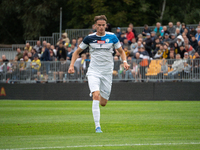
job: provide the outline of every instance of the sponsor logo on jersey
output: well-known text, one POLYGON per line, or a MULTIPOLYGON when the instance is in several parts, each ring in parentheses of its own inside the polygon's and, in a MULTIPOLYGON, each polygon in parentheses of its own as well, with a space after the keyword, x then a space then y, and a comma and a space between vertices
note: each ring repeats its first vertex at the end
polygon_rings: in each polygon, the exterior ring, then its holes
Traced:
POLYGON ((94 42, 98 41, 96 40, 92 41, 94 42))
POLYGON ((104 40, 107 42, 105 43, 109 43, 110 40, 108 39, 104 40))
POLYGON ((100 44, 104 44, 105 42, 106 41, 102 41, 98 40, 97 43, 100 44))

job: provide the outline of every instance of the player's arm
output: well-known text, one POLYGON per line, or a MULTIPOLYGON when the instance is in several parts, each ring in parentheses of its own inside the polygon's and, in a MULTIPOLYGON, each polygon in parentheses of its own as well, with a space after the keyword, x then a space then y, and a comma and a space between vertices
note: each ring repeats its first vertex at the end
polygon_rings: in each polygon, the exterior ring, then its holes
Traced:
POLYGON ((127 71, 128 70, 130 66, 128 64, 126 59, 126 55, 123 49, 121 48, 123 47, 121 47, 117 49, 120 54, 121 57, 124 65, 124 67, 127 71))
POLYGON ((82 50, 79 46, 78 49, 73 53, 71 61, 70 66, 68 70, 68 74, 69 73, 73 74, 74 72, 74 64, 76 60, 79 56, 79 55, 83 50, 83 48, 82 50))

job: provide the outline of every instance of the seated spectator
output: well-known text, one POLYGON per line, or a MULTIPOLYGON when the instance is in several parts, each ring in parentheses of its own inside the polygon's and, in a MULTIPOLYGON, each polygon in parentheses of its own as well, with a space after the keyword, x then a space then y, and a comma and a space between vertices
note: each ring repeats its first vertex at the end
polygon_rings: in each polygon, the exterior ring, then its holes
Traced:
POLYGON ((18 58, 18 62, 22 57, 23 59, 23 54, 21 53, 21 49, 19 48, 17 48, 17 55, 16 55, 18 58))
POLYGON ((164 49, 164 48, 163 44, 160 44, 159 50, 157 52, 154 57, 154 59, 161 59, 163 55, 164 49))
MULTIPOLYGON (((33 57, 36 53, 37 54, 36 50, 34 49, 31 50, 32 55, 33 57)), ((38 54, 38 56, 39 56, 39 55, 38 54)))
POLYGON ((123 42, 122 48, 123 47, 124 48, 125 47, 129 47, 129 44, 128 39, 125 38, 123 42))
POLYGON ((171 34, 171 38, 170 43, 171 43, 173 44, 177 42, 177 38, 176 38, 175 34, 171 34))
POLYGON ((193 73, 197 74, 198 73, 199 75, 200 71, 200 57, 198 53, 196 51, 195 53, 195 57, 197 58, 194 59, 192 65, 193 63, 192 71, 193 69, 193 73))
POLYGON ((38 40, 36 44, 33 48, 37 51, 36 52, 40 54, 42 49, 41 42, 39 41, 38 40))
POLYGON ((195 37, 199 43, 200 39, 200 25, 199 25, 196 30, 197 30, 197 33, 196 33, 195 37))
POLYGON ((28 57, 32 62, 33 58, 32 53, 30 52, 28 52, 28 57))
POLYGON ((117 27, 116 31, 116 35, 119 40, 121 37, 121 28, 119 27, 117 27))
POLYGON ((179 47, 184 44, 184 40, 182 36, 180 34, 177 38, 177 43, 179 47))
POLYGON ((42 46, 42 47, 46 48, 46 46, 47 42, 45 41, 43 41, 42 46))
POLYGON ((164 44, 163 49, 164 49, 162 58, 167 59, 168 58, 169 52, 168 48, 166 44, 164 44))
POLYGON ((165 33, 164 37, 163 42, 170 42, 172 40, 169 38, 169 34, 167 33, 165 33))
POLYGON ((4 63, 8 63, 9 61, 4 54, 3 56, 2 54, 2 60, 4 63))
POLYGON ((180 51, 180 49, 177 43, 174 43, 174 50, 175 54, 178 54, 180 51))
POLYGON ((121 44, 123 45, 124 39, 126 39, 125 34, 126 36, 126 34, 122 32, 120 39, 119 39, 121 44))
POLYGON ((183 60, 184 68, 184 69, 182 73, 182 76, 187 77, 188 77, 189 73, 191 73, 191 68, 192 68, 190 64, 191 64, 191 61, 187 52, 186 53, 185 51, 183 60))
POLYGON ((71 46, 71 45, 72 44, 68 45, 67 52, 67 60, 70 60, 70 62, 73 54, 71 46))
POLYGON ((180 29, 178 30, 180 31, 182 27, 181 25, 181 22, 177 22, 176 27, 176 29, 180 29))
POLYGON ((71 44, 72 52, 74 53, 77 49, 77 47, 73 44, 71 44))
POLYGON ((65 43, 69 43, 68 44, 70 43, 70 38, 69 40, 68 36, 66 32, 62 34, 62 39, 65 45, 65 43))
POLYGON ((25 56, 24 59, 25 65, 25 69, 28 69, 30 67, 31 59, 30 60, 28 56, 25 56))
POLYGON ((176 54, 176 59, 172 65, 173 71, 170 71, 168 74, 168 75, 171 79, 175 79, 173 78, 179 73, 183 71, 184 67, 183 62, 180 56, 180 54, 176 54))
POLYGON ((130 27, 128 29, 127 27, 127 32, 126 37, 128 41, 129 44, 131 44, 132 37, 133 38, 135 38, 135 36, 130 27))
POLYGON ((181 36, 180 30, 178 27, 175 32, 175 36, 178 37, 180 34, 181 36))
POLYGON ((197 32, 194 28, 195 27, 191 27, 190 36, 190 37, 195 36, 197 32))
POLYGON ((57 56, 57 49, 55 49, 54 45, 51 45, 50 48, 53 52, 55 57, 57 56))
POLYGON ((124 47, 124 50, 127 58, 130 54, 130 50, 129 52, 128 47, 124 47))
POLYGON ((154 55, 156 53, 158 49, 156 48, 159 47, 160 41, 159 37, 158 39, 157 37, 153 42, 151 47, 152 47, 154 55), (156 51, 156 52, 155 53, 155 51, 156 51))
POLYGON ((29 43, 26 43, 26 47, 23 49, 26 50, 29 52, 31 52, 32 48, 32 45, 31 47, 29 43))
POLYGON ((30 65, 32 68, 32 72, 31 70, 32 74, 32 75, 37 74, 38 78, 40 74, 40 72, 39 71, 41 66, 41 62, 40 62, 38 54, 36 54, 32 57, 34 57, 34 59, 31 63, 30 65))
POLYGON ((189 31, 186 27, 184 30, 184 32, 188 39, 190 39, 190 36, 189 31))
POLYGON ((50 53, 50 61, 57 61, 57 58, 56 58, 54 53, 53 50, 50 49, 49 51, 50 53))
POLYGON ((167 30, 167 26, 163 26, 164 35, 163 33, 164 36, 167 32, 168 35, 171 33, 167 30))
POLYGON ((194 48, 190 45, 189 44, 185 44, 185 49, 188 53, 189 55, 193 56, 195 52, 194 48))
POLYGON ((152 56, 151 52, 152 48, 151 50, 152 42, 152 40, 150 34, 151 33, 146 33, 146 38, 144 42, 143 41, 143 46, 144 44, 146 51, 150 54, 148 55, 152 56))
POLYGON ((197 51, 200 56, 200 42, 199 40, 198 45, 196 49, 196 53, 197 51))
POLYGON ((143 48, 143 45, 141 41, 138 41, 137 44, 137 46, 133 52, 133 54, 137 53, 142 46, 143 48))
POLYGON ((196 52, 198 44, 198 43, 195 37, 195 36, 192 35, 190 42, 190 44, 195 50, 196 52))
POLYGON ((164 35, 163 29, 160 23, 158 22, 157 21, 156 26, 154 30, 156 34, 156 36, 159 36, 157 37, 162 36, 164 35))
POLYGON ((61 60, 59 59, 64 58, 64 60, 66 60, 66 56, 67 57, 65 48, 64 48, 62 43, 59 43, 59 45, 57 53, 58 60, 61 60))
POLYGON ((130 48, 130 52, 131 54, 136 53, 135 50, 137 47, 137 43, 135 38, 133 38, 131 42, 133 43, 131 44, 129 50, 130 48))
POLYGON ((23 55, 23 60, 25 56, 28 56, 28 51, 26 50, 24 50, 23 55))
POLYGON ((151 33, 151 38, 153 42, 154 42, 156 38, 157 38, 156 33, 157 32, 153 31, 151 33))
POLYGON ((132 75, 135 80, 135 82, 139 81, 137 79, 137 77, 139 73, 139 67, 136 62, 137 61, 133 61, 133 66, 131 71, 132 75))
POLYGON ((53 72, 54 77, 54 81, 56 81, 56 75, 59 75, 59 80, 62 81, 63 80, 63 76, 66 72, 67 74, 67 70, 69 66, 67 62, 67 60, 66 62, 64 58, 61 58, 60 61, 61 62, 59 67, 58 72, 53 72))
POLYGON ((175 34, 175 29, 176 31, 175 27, 174 27, 172 22, 169 22, 168 26, 169 24, 168 30, 170 33, 171 34, 175 34))
POLYGON ((172 52, 170 52, 168 62, 168 67, 170 67, 171 69, 173 62, 174 64, 175 58, 175 54, 172 52))
POLYGON ((161 62, 160 61, 161 69, 160 71, 157 75, 158 81, 161 81, 159 82, 163 81, 164 74, 168 72, 168 66, 167 61, 163 58, 161 62))
MULTIPOLYGON (((72 45, 75 45, 76 49, 77 47, 77 41, 74 37, 71 42, 72 45)), ((95 30, 95 32, 96 32, 96 31, 95 30)))
POLYGON ((131 30, 134 34, 135 38, 137 36, 136 29, 135 31, 134 27, 132 23, 130 23, 129 26, 130 29, 131 27, 131 30))
POLYGON ((146 33, 150 33, 149 34, 151 33, 151 29, 149 29, 147 24, 145 24, 144 27, 142 34, 144 36, 146 36, 146 33))
POLYGON ((182 59, 184 56, 185 51, 186 52, 184 45, 182 44, 180 47, 180 51, 178 52, 180 55, 182 59))

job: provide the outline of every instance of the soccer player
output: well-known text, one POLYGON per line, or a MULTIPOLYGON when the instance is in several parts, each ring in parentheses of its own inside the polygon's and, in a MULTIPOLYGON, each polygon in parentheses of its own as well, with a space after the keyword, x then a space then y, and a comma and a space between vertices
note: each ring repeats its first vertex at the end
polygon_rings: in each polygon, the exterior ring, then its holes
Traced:
POLYGON ((89 87, 90 89, 90 96, 93 96, 93 101, 92 108, 93 116, 96 128, 96 133, 101 133, 100 120, 100 113, 99 102, 101 106, 106 106, 108 100, 110 95, 112 82, 113 62, 113 57, 112 55, 113 51, 113 47, 118 50, 120 54, 123 61, 124 67, 126 70, 130 67, 127 63, 126 56, 124 52, 118 39, 114 33, 109 32, 105 32, 107 19, 105 15, 101 15, 99 16, 95 16, 94 20, 97 32, 90 34, 84 38, 84 39, 75 52, 74 52, 68 72, 69 73, 74 73, 74 64, 80 53, 89 46, 91 57, 91 61, 88 70, 87 74, 89 87))

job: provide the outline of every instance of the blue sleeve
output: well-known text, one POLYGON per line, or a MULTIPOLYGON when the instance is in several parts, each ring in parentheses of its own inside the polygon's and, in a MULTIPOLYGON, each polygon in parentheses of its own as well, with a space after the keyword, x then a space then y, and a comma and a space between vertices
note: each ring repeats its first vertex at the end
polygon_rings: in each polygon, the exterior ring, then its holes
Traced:
POLYGON ((89 44, 89 37, 87 36, 83 39, 83 43, 87 44, 88 46, 89 44))
POLYGON ((119 40, 116 35, 113 35, 113 42, 115 45, 118 41, 119 43, 119 40))

